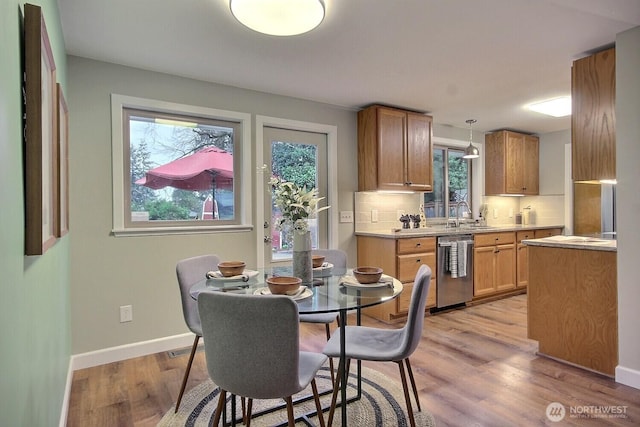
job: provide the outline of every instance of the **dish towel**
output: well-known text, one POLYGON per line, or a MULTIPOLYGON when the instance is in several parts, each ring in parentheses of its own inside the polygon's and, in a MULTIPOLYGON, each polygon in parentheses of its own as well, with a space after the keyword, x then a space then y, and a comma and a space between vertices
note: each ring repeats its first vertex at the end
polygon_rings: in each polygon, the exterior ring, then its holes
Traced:
POLYGON ((466 274, 467 268, 467 241, 458 241, 457 243, 458 261, 457 265, 458 269, 458 277, 466 277, 467 273, 466 274))
POLYGON ((451 245, 450 248, 450 260, 449 258, 450 266, 451 278, 457 278, 458 276, 458 248, 454 241, 451 245))

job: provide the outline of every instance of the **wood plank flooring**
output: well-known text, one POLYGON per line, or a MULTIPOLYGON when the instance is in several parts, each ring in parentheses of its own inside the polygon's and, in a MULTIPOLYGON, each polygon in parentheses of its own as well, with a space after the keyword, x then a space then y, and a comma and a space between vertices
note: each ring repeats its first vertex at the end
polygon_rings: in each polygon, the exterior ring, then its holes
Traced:
MULTIPOLYGON (((535 355, 537 343, 526 338, 526 294, 427 317, 420 345, 411 360, 423 407, 434 415, 438 426, 465 426, 484 427, 547 425, 578 426, 640 426, 640 390, 615 383, 612 379, 535 355), (587 406, 607 407, 611 405, 626 407, 626 418, 578 418, 570 416, 569 409, 587 406), (554 424, 546 418, 547 404, 560 401, 566 408, 567 414, 563 421, 554 424)), ((174 404, 178 393, 188 354, 172 358, 164 352, 147 356, 76 371, 73 378, 67 425, 71 427, 102 426, 154 426, 174 404)), ((325 342, 323 325, 302 324, 301 348, 320 352, 325 342)), ((203 351, 196 355, 187 390, 208 378, 203 351)), ((371 367, 400 382, 396 363, 366 363, 371 367)), ((363 316, 363 325, 389 327, 370 318, 363 316)))

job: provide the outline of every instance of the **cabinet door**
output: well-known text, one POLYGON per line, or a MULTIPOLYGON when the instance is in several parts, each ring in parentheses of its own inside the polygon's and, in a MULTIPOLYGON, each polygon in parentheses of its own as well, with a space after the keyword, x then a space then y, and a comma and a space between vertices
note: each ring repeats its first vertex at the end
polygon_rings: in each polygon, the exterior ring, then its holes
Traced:
POLYGON ((523 173, 523 194, 535 195, 539 194, 539 138, 534 136, 525 135, 523 141, 523 159, 524 165, 522 173, 523 173))
POLYGON ((510 132, 506 132, 506 163, 505 167, 506 177, 506 193, 522 193, 525 187, 524 180, 524 172, 523 168, 524 162, 524 135, 514 133, 510 132))
POLYGON ((516 260, 516 255, 515 244, 511 244, 507 245, 500 245, 496 247, 495 256, 495 291, 503 291, 517 288, 516 287, 516 276, 515 272, 516 260))
POLYGON ((519 288, 528 286, 528 248, 525 244, 518 243, 517 246, 517 268, 516 266, 517 281, 516 286, 519 288))
POLYGON ((494 254, 494 247, 476 247, 474 250, 474 296, 477 297, 495 293, 494 280, 494 263, 495 259, 494 254))
POLYGON ((419 114, 407 113, 407 130, 406 163, 406 181, 410 189, 417 191, 432 191, 432 154, 431 135, 432 131, 431 127, 432 121, 431 117, 419 114))
POLYGON ((406 189, 405 185, 404 160, 406 156, 405 149, 406 127, 407 125, 405 112, 384 108, 379 108, 377 113, 378 117, 378 160, 377 164, 378 174, 378 188, 382 189, 393 190, 406 189))

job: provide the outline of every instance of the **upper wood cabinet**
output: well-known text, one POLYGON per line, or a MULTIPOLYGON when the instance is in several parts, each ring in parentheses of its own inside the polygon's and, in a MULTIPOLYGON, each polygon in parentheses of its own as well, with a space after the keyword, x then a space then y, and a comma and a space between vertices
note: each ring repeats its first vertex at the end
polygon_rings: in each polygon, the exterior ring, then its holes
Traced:
POLYGON ((358 112, 358 191, 385 190, 395 190, 432 191, 432 117, 422 114, 393 108, 374 105, 358 112))
POLYGON ((572 71, 572 177, 574 181, 589 181, 616 178, 615 115, 615 48, 611 48, 573 62, 572 71))
POLYGON ((504 130, 485 135, 485 195, 516 194, 535 195, 539 194, 539 141, 538 137, 504 130))

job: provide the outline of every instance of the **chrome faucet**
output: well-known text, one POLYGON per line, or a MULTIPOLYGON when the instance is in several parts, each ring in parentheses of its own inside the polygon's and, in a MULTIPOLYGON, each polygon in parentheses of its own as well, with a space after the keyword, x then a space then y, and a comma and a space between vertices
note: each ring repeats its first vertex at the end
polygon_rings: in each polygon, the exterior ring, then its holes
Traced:
POLYGON ((471 208, 467 201, 463 200, 462 200, 458 202, 456 206, 456 227, 459 227, 460 225, 460 206, 464 204, 469 212, 471 212, 471 208))

